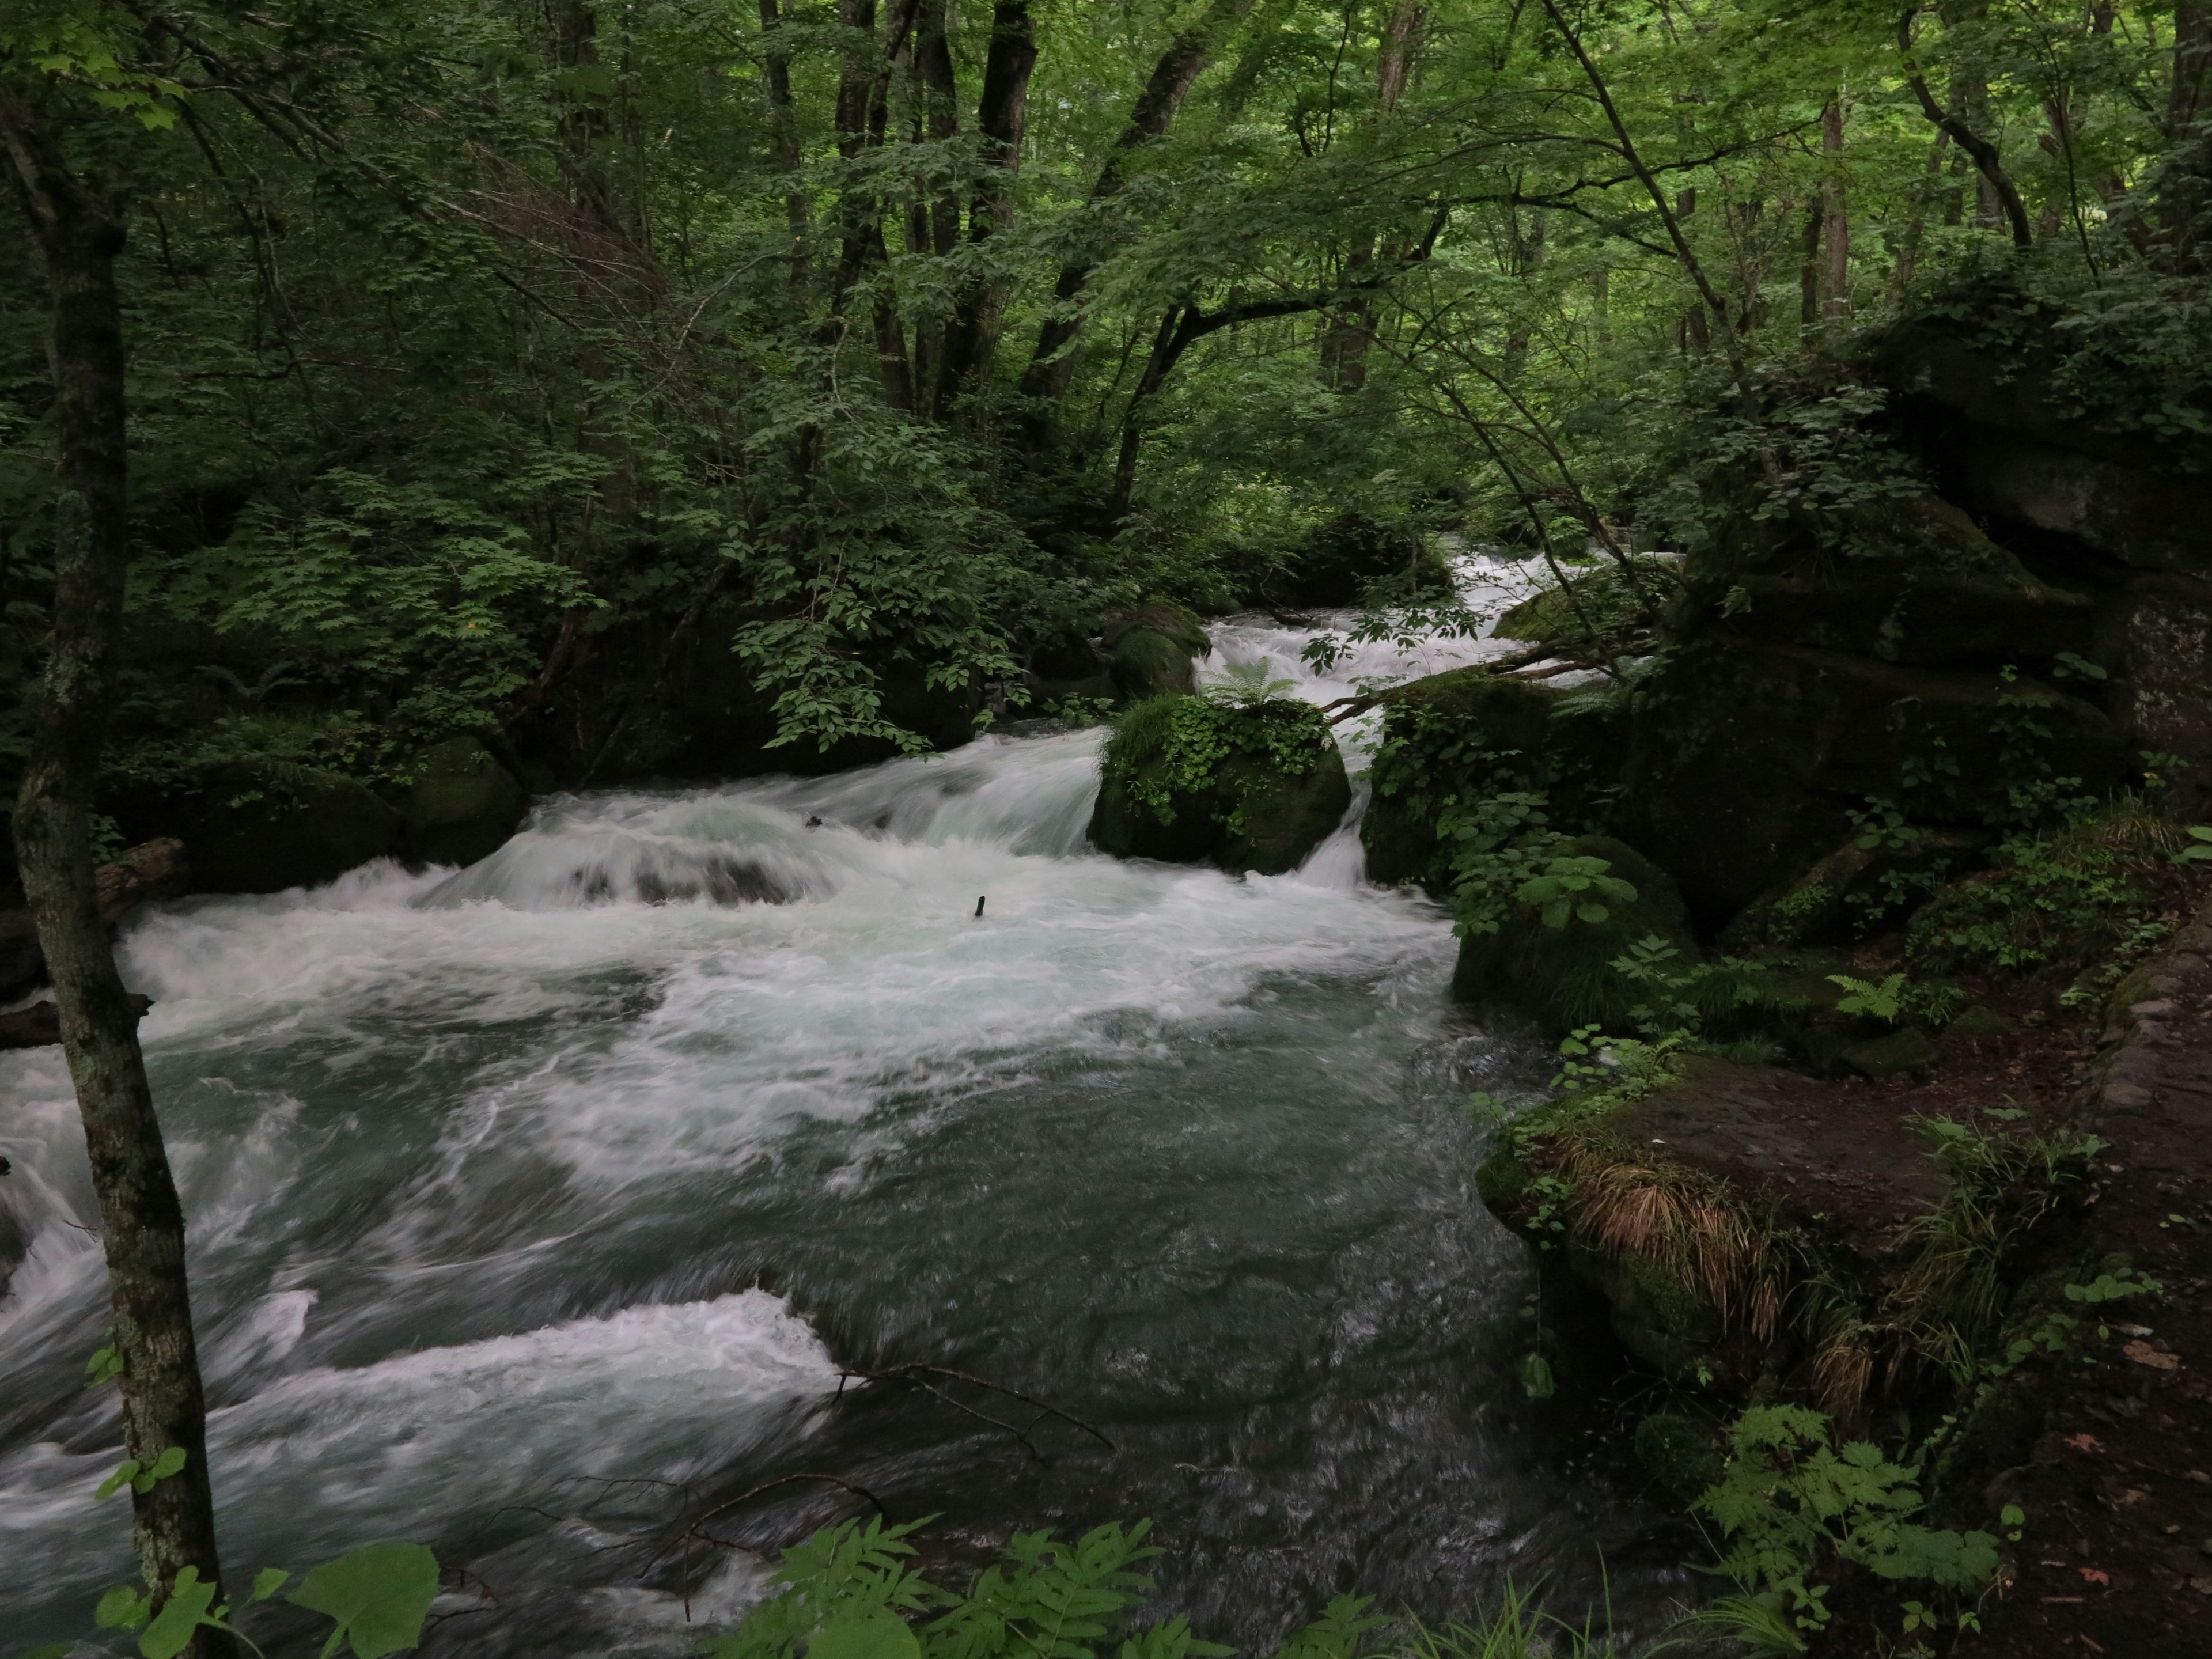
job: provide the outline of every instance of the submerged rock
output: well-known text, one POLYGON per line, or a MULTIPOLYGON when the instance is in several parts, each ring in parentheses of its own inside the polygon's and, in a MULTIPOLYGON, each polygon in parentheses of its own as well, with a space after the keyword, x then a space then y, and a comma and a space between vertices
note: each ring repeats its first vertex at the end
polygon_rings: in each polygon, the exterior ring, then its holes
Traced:
POLYGON ((426 863, 465 866, 491 854, 512 835, 528 809, 528 793, 477 738, 459 735, 426 750, 413 763, 414 779, 404 811, 406 851, 426 863))
POLYGON ((1292 870, 1338 826, 1351 801, 1351 790, 1341 754, 1313 705, 1279 699, 1240 707, 1170 695, 1149 700, 1121 716, 1102 757, 1102 782, 1088 833, 1093 846, 1116 857, 1212 863, 1229 871, 1274 874, 1292 870), (1221 741, 1195 775, 1174 726, 1177 712, 1194 705, 1206 711, 1206 729, 1221 741))

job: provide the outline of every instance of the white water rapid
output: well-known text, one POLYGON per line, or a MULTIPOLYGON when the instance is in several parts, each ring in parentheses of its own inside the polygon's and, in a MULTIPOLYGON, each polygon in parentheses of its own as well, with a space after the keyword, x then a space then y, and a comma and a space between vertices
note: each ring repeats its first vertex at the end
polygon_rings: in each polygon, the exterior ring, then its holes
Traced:
MULTIPOLYGON (((1602 1553, 1625 1613, 1654 1604, 1651 1517, 1574 1461, 1510 1382, 1528 1271, 1470 1190, 1483 1134, 1456 1109, 1470 1087, 1525 1079, 1533 1057, 1475 1029, 1447 1005, 1449 926, 1431 904, 1361 884, 1356 817, 1294 874, 1272 878, 1103 859, 1085 848, 1100 733, 1006 738, 824 779, 550 799, 500 853, 461 872, 369 866, 322 890, 158 906, 124 935, 125 977, 156 1001, 142 1030, 186 1209, 228 1563, 301 1566, 377 1536, 420 1537, 469 1573, 428 1646, 479 1654, 680 1653, 756 1589, 752 1557, 651 1559, 656 1527, 783 1474, 834 1474, 972 1552, 1017 1528, 1156 1517, 1165 1605, 1249 1650, 1348 1587, 1447 1617, 1518 1577, 1574 1607, 1597 1595, 1602 1553), (951 1402, 1024 1425, 1035 1409, 951 1379, 845 1381, 918 1361, 993 1380, 1079 1416, 1115 1443, 1046 1419, 1023 1442, 951 1402)), ((82 1387, 106 1299, 82 1139, 58 1051, 0 1055, 0 1243, 22 1246, 0 1314, 0 1538, 14 1636, 79 1634, 100 1589, 129 1577, 127 1503, 91 1495, 120 1456, 112 1391, 82 1387)), ((1368 649, 1322 680, 1298 663, 1309 631, 1252 617, 1220 625, 1209 676, 1261 661, 1324 702, 1364 675, 1425 672, 1497 648, 1486 641, 1368 649)), ((868 1504, 826 1481, 799 1480, 734 1511, 721 1534, 766 1550, 868 1504)))

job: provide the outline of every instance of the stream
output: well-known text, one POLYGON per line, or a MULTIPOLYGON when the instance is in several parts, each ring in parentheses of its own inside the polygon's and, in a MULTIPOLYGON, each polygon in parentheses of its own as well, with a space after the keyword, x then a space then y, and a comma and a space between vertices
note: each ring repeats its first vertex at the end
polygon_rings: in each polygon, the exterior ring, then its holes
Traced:
MULTIPOLYGON (((1684 1585, 1681 1538, 1514 1382, 1534 1274, 1472 1191, 1486 1131, 1462 1110, 1468 1092, 1540 1085, 1545 1057, 1450 1007, 1449 920, 1425 899, 1362 884, 1356 814, 1295 873, 1273 878, 1105 859, 1085 849, 1100 731, 985 737, 955 752, 822 778, 545 799, 508 845, 467 871, 369 866, 319 890, 156 906, 124 934, 125 979, 157 1001, 142 1031, 187 1213, 225 1553, 233 1572, 309 1564, 378 1536, 419 1537, 468 1572, 425 1650, 519 1655, 678 1654, 737 1617, 767 1572, 757 1553, 665 1545, 678 1519, 793 1474, 710 1523, 714 1537, 765 1552, 878 1500, 898 1519, 933 1513, 932 1550, 972 1563, 1014 1530, 1152 1518, 1161 1607, 1252 1652, 1350 1589, 1435 1619, 1467 1615, 1512 1578, 1565 1612, 1609 1605, 1624 1631, 1653 1631, 1684 1585)), ((79 1634, 100 1589, 131 1577, 127 1501, 91 1496, 120 1457, 112 1394, 82 1386, 106 1300, 81 1133, 58 1049, 0 1055, 0 1227, 24 1243, 0 1316, 0 1542, 11 1640, 79 1634)), ((1297 660, 1310 629, 1255 617, 1218 624, 1208 677, 1259 662, 1322 702, 1366 674, 1429 672, 1498 648, 1487 640, 1364 647, 1323 678, 1297 660)))

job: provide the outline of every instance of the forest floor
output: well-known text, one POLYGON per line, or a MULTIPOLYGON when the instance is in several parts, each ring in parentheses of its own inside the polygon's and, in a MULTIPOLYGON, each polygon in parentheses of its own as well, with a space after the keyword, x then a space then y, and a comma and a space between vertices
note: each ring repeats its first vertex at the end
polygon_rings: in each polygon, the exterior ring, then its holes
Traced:
MULTIPOLYGON (((2148 988, 2111 1028, 2103 1009, 2063 1010, 2030 993, 2008 1006, 1994 987, 1987 1000, 2018 1023, 1998 1036, 1939 1036, 1942 1066, 1885 1081, 1826 1080, 1771 1068, 1713 1065, 1686 1091, 1662 1091, 1634 1108, 1624 1125, 1637 1140, 1664 1144, 1674 1159, 1771 1195, 1783 1220, 1870 1257, 1895 1249, 1903 1228, 1941 1194, 1944 1179, 1917 1123, 1935 1117, 1995 1127, 1987 1110, 2025 1110, 2016 1127, 2088 1131, 2104 1139, 2094 1188, 2063 1252, 2076 1262, 2121 1253, 2164 1285, 2163 1297, 2106 1310, 2110 1336, 2045 1387, 2043 1427, 1988 1485, 1986 1509, 2017 1503, 2029 1517, 2010 1577, 1980 1607, 1983 1630, 1961 1636, 1951 1652, 1996 1658, 2212 1659, 2212 904, 2204 904, 2150 973, 2148 988)), ((1873 1655, 1902 1650, 1893 1596, 1850 1595, 1822 1650, 1873 1655)))

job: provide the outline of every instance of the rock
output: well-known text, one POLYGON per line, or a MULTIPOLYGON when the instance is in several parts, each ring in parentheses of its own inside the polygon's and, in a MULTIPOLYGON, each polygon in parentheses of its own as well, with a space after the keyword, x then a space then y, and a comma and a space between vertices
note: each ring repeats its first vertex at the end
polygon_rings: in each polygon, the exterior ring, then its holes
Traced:
POLYGON ((1676 878, 1698 922, 1715 928, 1765 892, 1784 887, 1851 831, 1846 811, 1875 798, 1901 801, 1915 823, 1967 829, 2003 823, 2016 811, 2012 792, 2035 779, 2077 778, 2068 793, 2105 794, 2137 775, 2136 754, 2122 734, 2097 708, 2030 679, 1904 667, 1863 656, 1708 635, 1668 652, 1641 682, 1633 700, 1624 783, 1621 830, 1676 878))
POLYGON ((1638 592, 1609 556, 1594 568, 1570 577, 1565 587, 1549 586, 1501 613, 1492 630, 1497 638, 1540 643, 1559 643, 1571 651, 1586 647, 1592 627, 1606 635, 1617 635, 1656 617, 1680 585, 1679 557, 1642 556, 1633 559, 1644 591, 1638 592))
POLYGON ((1844 1066, 1874 1082, 1905 1073, 1924 1070, 1941 1063, 1942 1054, 1926 1034, 1916 1027, 1905 1026, 1883 1036, 1854 1043, 1844 1048, 1839 1057, 1844 1066))
POLYGON ((2169 575, 2152 575, 2134 580, 2108 603, 2100 624, 2096 659, 2114 675, 2106 690, 2106 707, 2126 735, 2145 750, 2176 754, 2199 765, 2212 761, 2212 582, 2169 575))
POLYGON ((1793 519, 1738 514, 1687 562, 1691 605, 1675 613, 1678 636, 1717 629, 1739 638, 1869 655, 1879 660, 1919 666, 2046 666, 2064 653, 2085 653, 2092 646, 2100 608, 2096 598, 2038 578, 1956 507, 1933 495, 1870 502, 1844 515, 1837 546, 1814 540, 1793 519))
POLYGON ((2015 1022, 1983 1004, 1970 1006, 1945 1028, 1948 1034, 1973 1039, 1990 1039, 2003 1036, 2014 1029, 2015 1022))
POLYGON ((1115 690, 1133 704, 1164 693, 1192 694, 1196 689, 1194 659, 1210 654, 1212 642, 1195 617, 1182 607, 1162 602, 1143 604, 1111 619, 1102 638, 1107 660, 1107 673, 1115 690))
POLYGON ((1988 832, 1965 830, 1914 831, 1909 838, 1883 838, 1869 848, 1856 836, 1788 885, 1756 900, 1721 930, 1719 944, 1731 952, 1798 946, 1844 945, 1868 936, 1956 876, 1971 858, 1992 841, 1988 832))
POLYGON ((132 791, 116 799, 111 809, 125 827, 176 835, 191 848, 191 890, 209 892, 270 892, 327 882, 358 865, 397 849, 402 816, 366 786, 343 775, 265 763, 236 762, 206 768, 186 785, 132 791))
POLYGON ((1724 1441, 1711 1423, 1680 1411, 1663 1410, 1650 1413, 1638 1423, 1632 1440, 1638 1462, 1668 1496, 1685 1506, 1723 1478, 1726 1459, 1724 1441))
MULTIPOLYGON (((1319 730, 1309 770, 1293 773, 1275 766, 1259 747, 1233 751, 1215 766, 1204 787, 1173 789, 1165 821, 1143 793, 1166 776, 1170 722, 1178 705, 1188 700, 1170 695, 1149 700, 1121 715, 1102 760, 1102 784, 1088 834, 1093 845, 1114 856, 1180 862, 1210 861, 1228 871, 1276 874, 1293 869, 1339 825, 1352 798, 1342 756, 1324 726, 1319 730)), ((1315 714, 1310 705, 1276 702, 1240 710, 1243 720, 1310 721, 1315 714)))
POLYGON ((1531 1018, 1554 1036, 1590 1024, 1624 1036, 1631 1030, 1628 1009, 1644 995, 1609 966, 1632 945, 1654 934, 1675 946, 1687 962, 1698 956, 1687 912, 1672 879, 1636 850, 1610 837, 1585 836, 1567 839, 1558 847, 1558 856, 1602 858, 1612 877, 1627 881, 1638 890, 1634 902, 1607 901, 1607 918, 1595 924, 1574 918, 1563 927, 1548 927, 1534 906, 1515 902, 1498 933, 1463 938, 1452 980, 1453 995, 1466 1003, 1503 1005, 1531 1018))
MULTIPOLYGON (((58 1005, 52 1001, 40 1001, 24 1010, 0 1016, 0 1050, 59 1045, 63 1040, 58 1005)), ((141 994, 130 994, 125 999, 134 1019, 142 1019, 153 1006, 151 1000, 141 994)))
MULTIPOLYGON (((173 838, 160 838, 128 849, 94 870, 95 896, 103 921, 112 928, 142 903, 177 896, 186 890, 189 872, 182 843, 173 838)), ((25 906, 0 910, 0 1000, 9 1000, 44 981, 45 964, 32 914, 25 906)))
POLYGON ((1626 706, 1607 695, 1499 675, 1478 666, 1430 676, 1390 690, 1386 696, 1382 745, 1373 775, 1376 791, 1361 827, 1369 879, 1389 885, 1418 881, 1440 901, 1449 896, 1449 879, 1435 826, 1445 800, 1516 790, 1544 793, 1553 827, 1573 830, 1597 827, 1603 816, 1626 725, 1626 706))
POLYGON ((403 813, 406 851, 428 864, 467 866, 491 854, 512 835, 528 809, 528 793, 477 738, 460 735, 424 750, 412 763, 413 781, 403 813))

